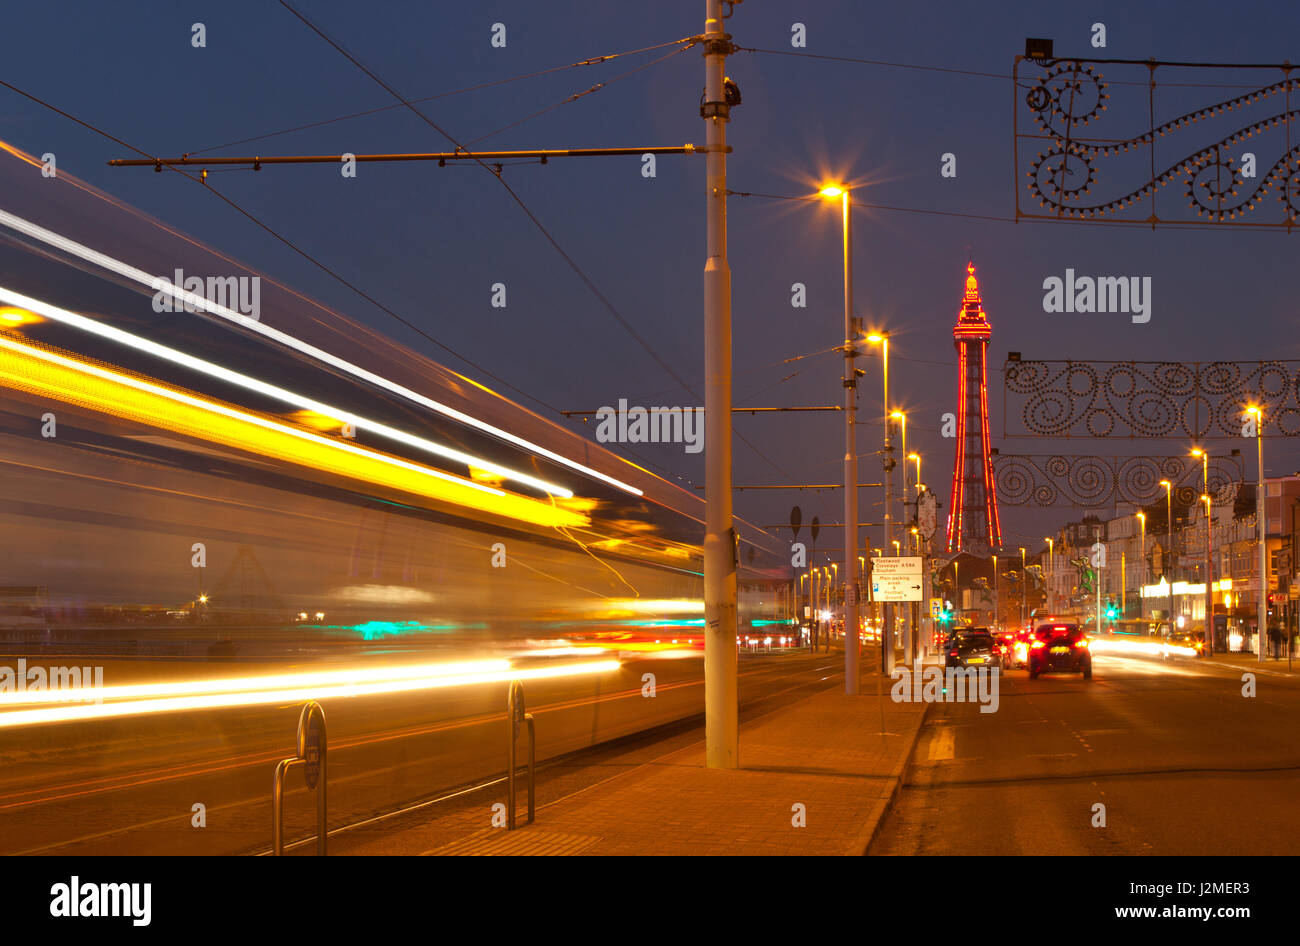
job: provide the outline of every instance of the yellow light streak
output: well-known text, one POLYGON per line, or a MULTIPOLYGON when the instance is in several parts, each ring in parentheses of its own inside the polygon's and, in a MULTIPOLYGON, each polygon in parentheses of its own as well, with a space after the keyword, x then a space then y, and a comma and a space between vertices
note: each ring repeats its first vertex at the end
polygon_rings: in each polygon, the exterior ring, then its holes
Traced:
POLYGON ((377 681, 504 672, 510 669, 511 663, 503 658, 449 663, 430 663, 369 668, 268 675, 99 687, 55 688, 0 693, 0 707, 53 702, 101 702, 118 700, 279 689, 370 683, 377 681))
POLYGON ((498 672, 432 676, 406 680, 388 680, 356 684, 172 697, 87 705, 45 707, 0 713, 0 729, 71 721, 90 720, 206 709, 221 709, 388 694, 453 687, 604 673, 620 669, 620 661, 611 660, 529 669, 510 669, 498 672))
POLYGON ((586 526, 590 519, 547 503, 499 490, 344 441, 334 440, 196 395, 7 338, 0 338, 0 384, 53 398, 140 423, 322 471, 485 512, 548 527, 586 526))
MULTIPOLYGON (((346 424, 354 424, 369 432, 465 465, 471 469, 477 467, 557 496, 572 497, 572 490, 531 475, 500 466, 489 461, 297 393, 70 311, 21 294, 0 286, 0 300, 15 303, 7 309, 0 309, 0 317, 6 311, 26 313, 22 321, 12 323, 15 327, 26 322, 52 320, 112 341, 282 402, 298 406, 291 416, 298 425, 318 430, 341 430, 346 424)), ((7 327, 4 321, 0 321, 0 327, 7 327)))
MULTIPOLYGON (((176 288, 171 294, 176 300, 211 313, 301 352, 319 361, 386 389, 404 398, 465 424, 637 496, 643 496, 643 490, 582 464, 434 400, 247 316, 211 302, 205 298, 176 288)), ((0 209, 0 224, 137 282, 155 292, 159 290, 157 277, 0 209)), ((38 167, 42 166, 34 159, 0 141, 0 148, 38 167)), ((484 386, 457 374, 461 380, 500 397, 484 386)), ((646 472, 643 468, 624 460, 636 469, 646 472)))
POLYGON ((28 324, 33 324, 43 322, 44 318, 24 308, 13 306, 0 306, 0 327, 13 328, 28 324))

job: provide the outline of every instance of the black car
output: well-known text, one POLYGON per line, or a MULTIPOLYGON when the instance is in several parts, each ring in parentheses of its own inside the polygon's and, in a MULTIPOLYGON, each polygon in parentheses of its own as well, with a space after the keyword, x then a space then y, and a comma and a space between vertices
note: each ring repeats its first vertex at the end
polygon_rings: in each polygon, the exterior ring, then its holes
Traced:
POLYGON ((1034 632, 1028 651, 1028 667, 1030 679, 1035 679, 1042 673, 1082 673, 1084 680, 1092 680, 1092 659, 1088 638, 1079 624, 1041 624, 1034 632))
POLYGON ((1001 668, 1003 663, 1000 646, 987 628, 974 627, 958 629, 948 640, 945 666, 950 667, 985 666, 1001 668))

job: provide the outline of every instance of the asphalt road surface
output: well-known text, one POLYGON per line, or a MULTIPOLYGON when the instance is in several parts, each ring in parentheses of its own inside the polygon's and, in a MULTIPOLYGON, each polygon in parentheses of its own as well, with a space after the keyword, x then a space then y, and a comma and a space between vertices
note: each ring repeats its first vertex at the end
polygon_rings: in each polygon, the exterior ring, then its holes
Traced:
POLYGON ((1003 675, 998 712, 981 714, 976 703, 932 705, 915 750, 909 777, 870 850, 871 854, 1219 855, 1224 854, 1288 854, 1294 851, 1300 788, 1300 742, 1294 731, 1300 712, 1300 681, 1281 675, 1259 672, 1256 697, 1243 697, 1242 671, 1208 666, 1193 659, 1162 660, 1097 655, 1091 683, 1077 675, 1043 676, 1031 682, 1023 669, 1003 675))

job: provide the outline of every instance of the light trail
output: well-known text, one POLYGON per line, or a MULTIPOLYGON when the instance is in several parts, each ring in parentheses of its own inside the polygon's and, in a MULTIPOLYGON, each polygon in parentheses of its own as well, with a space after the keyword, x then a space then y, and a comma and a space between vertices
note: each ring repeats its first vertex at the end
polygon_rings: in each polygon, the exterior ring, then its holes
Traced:
POLYGON ((201 309, 241 326, 441 414, 637 496, 643 496, 643 491, 616 478, 570 459, 448 406, 240 313, 174 286, 158 277, 92 249, 6 211, 0 208, 0 223, 18 232, 148 287, 152 292, 165 291, 185 305, 201 309))
POLYGON ((495 683, 599 674, 618 670, 621 665, 616 659, 550 667, 429 676, 415 678, 241 692, 189 695, 97 704, 34 708, 0 713, 0 729, 46 724, 209 709, 225 709, 281 703, 297 703, 309 700, 317 701, 495 683))
MULTIPOLYGON (((544 492, 567 498, 573 498, 572 490, 506 467, 316 400, 103 323, 0 286, 0 300, 22 310, 87 332, 246 389, 284 402, 300 409, 313 411, 344 423, 352 423, 363 429, 450 460, 482 469, 530 486, 544 492)), ((21 316, 15 313, 2 324, 22 324, 21 316)))
POLYGON ((1170 645, 1163 642, 1130 640, 1110 638, 1090 638, 1089 649, 1094 653, 1126 654, 1137 656, 1161 656, 1167 654, 1190 657, 1198 656, 1195 648, 1170 645))
POLYGON ((246 691, 369 683, 378 681, 501 672, 508 670, 512 664, 504 659, 425 664, 289 674, 275 674, 193 681, 184 681, 99 687, 93 686, 0 692, 0 707, 53 702, 97 702, 182 695, 197 695, 246 691))
POLYGON ((57 353, 0 337, 0 383, 191 437, 452 504, 547 527, 587 525, 589 518, 532 498, 513 494, 352 444, 345 440, 331 439, 234 408, 57 353))

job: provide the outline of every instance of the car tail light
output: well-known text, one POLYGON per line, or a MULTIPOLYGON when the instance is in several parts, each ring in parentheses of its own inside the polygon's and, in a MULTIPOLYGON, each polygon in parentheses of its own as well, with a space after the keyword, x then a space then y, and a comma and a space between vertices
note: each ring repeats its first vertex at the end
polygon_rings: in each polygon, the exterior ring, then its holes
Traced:
POLYGON ((959 652, 957 648, 955 648, 950 651, 949 656, 955 657, 959 657, 959 652))
POLYGON ((1088 639, 1084 638, 1075 642, 1074 647, 1086 648, 1090 645, 1088 639))
POLYGON ((1041 640, 1036 640, 1030 645, 1032 649, 1040 649, 1045 646, 1045 642, 1041 640))

